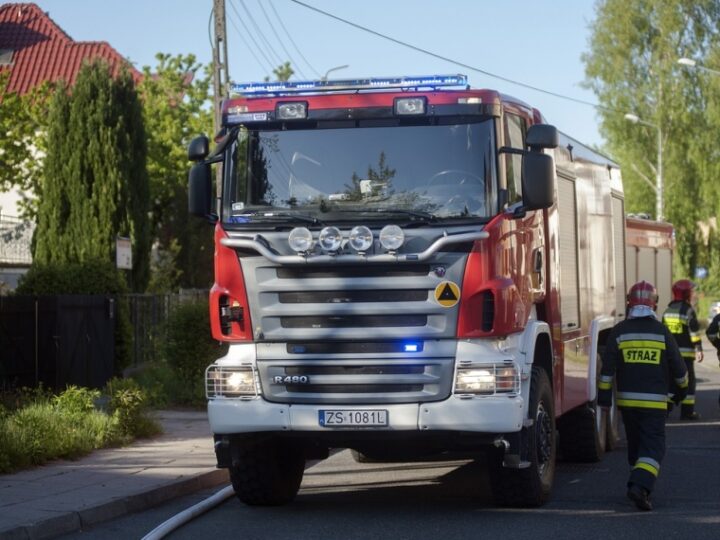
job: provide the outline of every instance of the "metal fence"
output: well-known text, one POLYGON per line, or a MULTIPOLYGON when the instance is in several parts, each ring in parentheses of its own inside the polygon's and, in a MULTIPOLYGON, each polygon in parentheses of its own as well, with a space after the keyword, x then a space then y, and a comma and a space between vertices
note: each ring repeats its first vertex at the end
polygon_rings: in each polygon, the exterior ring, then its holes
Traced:
POLYGON ((173 310, 184 303, 193 302, 207 302, 209 292, 205 290, 198 290, 192 289, 173 294, 127 294, 129 305, 130 316, 133 332, 132 365, 135 366, 155 360, 158 353, 158 346, 165 337, 167 328, 166 323, 173 310))
POLYGON ((32 237, 35 226, 34 222, 27 221, 20 218, 4 215, 0 215, 0 266, 5 265, 30 265, 32 261, 31 248, 32 237))

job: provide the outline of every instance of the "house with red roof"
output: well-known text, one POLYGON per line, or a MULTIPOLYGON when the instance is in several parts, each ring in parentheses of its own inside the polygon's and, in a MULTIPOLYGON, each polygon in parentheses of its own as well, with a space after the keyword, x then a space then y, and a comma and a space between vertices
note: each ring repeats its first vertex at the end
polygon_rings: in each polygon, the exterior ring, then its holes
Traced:
MULTIPOLYGON (((7 3, 0 5, 0 73, 9 72, 8 91, 24 94, 46 81, 52 82, 63 80, 70 85, 74 84, 83 62, 98 59, 104 59, 115 73, 125 65, 137 82, 142 75, 117 51, 106 42, 89 42, 75 41, 50 18, 49 14, 33 3, 7 3)), ((19 213, 16 204, 23 195, 16 192, 0 193, 0 293, 4 282, 12 288, 17 279, 13 274, 13 268, 22 271, 31 264, 30 243, 33 229, 16 217, 19 213)))

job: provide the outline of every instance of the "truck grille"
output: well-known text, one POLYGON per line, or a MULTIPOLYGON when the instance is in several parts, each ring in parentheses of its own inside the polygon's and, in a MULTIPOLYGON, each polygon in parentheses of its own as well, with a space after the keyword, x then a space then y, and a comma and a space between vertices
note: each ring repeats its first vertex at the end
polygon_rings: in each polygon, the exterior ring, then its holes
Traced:
POLYGON ((446 399, 451 393, 456 346, 457 306, 444 307, 434 297, 443 281, 462 282, 466 254, 459 252, 442 253, 432 264, 421 263, 279 266, 261 257, 241 257, 257 351, 258 374, 265 400, 281 403, 364 404, 381 403, 413 403, 446 399))
POLYGON ((265 399, 276 402, 311 403, 391 403, 434 401, 446 398, 450 393, 453 370, 453 358, 420 358, 411 360, 398 356, 398 358, 381 360, 376 358, 330 359, 307 358, 303 360, 258 360, 259 375, 265 399))

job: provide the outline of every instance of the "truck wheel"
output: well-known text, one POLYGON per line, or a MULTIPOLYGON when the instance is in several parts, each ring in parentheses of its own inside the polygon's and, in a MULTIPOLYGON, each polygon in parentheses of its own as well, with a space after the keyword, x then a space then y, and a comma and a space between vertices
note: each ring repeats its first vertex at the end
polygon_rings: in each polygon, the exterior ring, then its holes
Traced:
POLYGON ((229 470, 231 480, 236 496, 244 503, 250 505, 265 505, 272 506, 281 505, 291 502, 298 492, 304 471, 305 461, 304 452, 289 445, 283 445, 278 442, 266 441, 260 442, 252 441, 238 443, 238 449, 239 459, 233 462, 229 470))
POLYGON ((532 371, 528 416, 534 423, 528 428, 521 444, 525 445, 524 452, 529 462, 529 466, 517 469, 503 468, 501 451, 496 453, 494 463, 491 463, 490 477, 495 503, 502 506, 525 507, 537 507, 545 503, 550 497, 553 484, 556 465, 556 431, 554 411, 554 400, 550 383, 547 374, 542 368, 535 366, 532 371))
POLYGON ((564 460, 578 462, 596 462, 602 459, 605 451, 607 439, 607 418, 608 414, 599 407, 594 405, 584 406, 569 412, 559 421, 560 431, 559 447, 564 460))

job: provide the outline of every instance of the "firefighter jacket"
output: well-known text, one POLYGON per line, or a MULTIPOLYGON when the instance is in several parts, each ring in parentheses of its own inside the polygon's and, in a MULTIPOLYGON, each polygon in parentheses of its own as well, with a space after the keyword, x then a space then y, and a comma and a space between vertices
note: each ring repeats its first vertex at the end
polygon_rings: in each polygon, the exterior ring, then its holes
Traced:
POLYGON ((696 314, 691 305, 683 301, 672 301, 663 315, 663 323, 668 329, 675 339, 678 347, 683 358, 687 360, 694 360, 696 351, 702 351, 700 328, 696 314))
POLYGON ((720 314, 717 314, 712 320, 710 324, 706 330, 706 334, 709 340, 715 348, 720 350, 720 314))
POLYGON ((609 407, 612 403, 612 386, 614 379, 616 383, 617 407, 645 410, 666 411, 669 393, 674 394, 673 400, 681 399, 687 391, 688 382, 687 369, 673 337, 664 325, 653 317, 628 318, 615 326, 608 337, 602 359, 602 365, 598 390, 598 405, 609 407))

